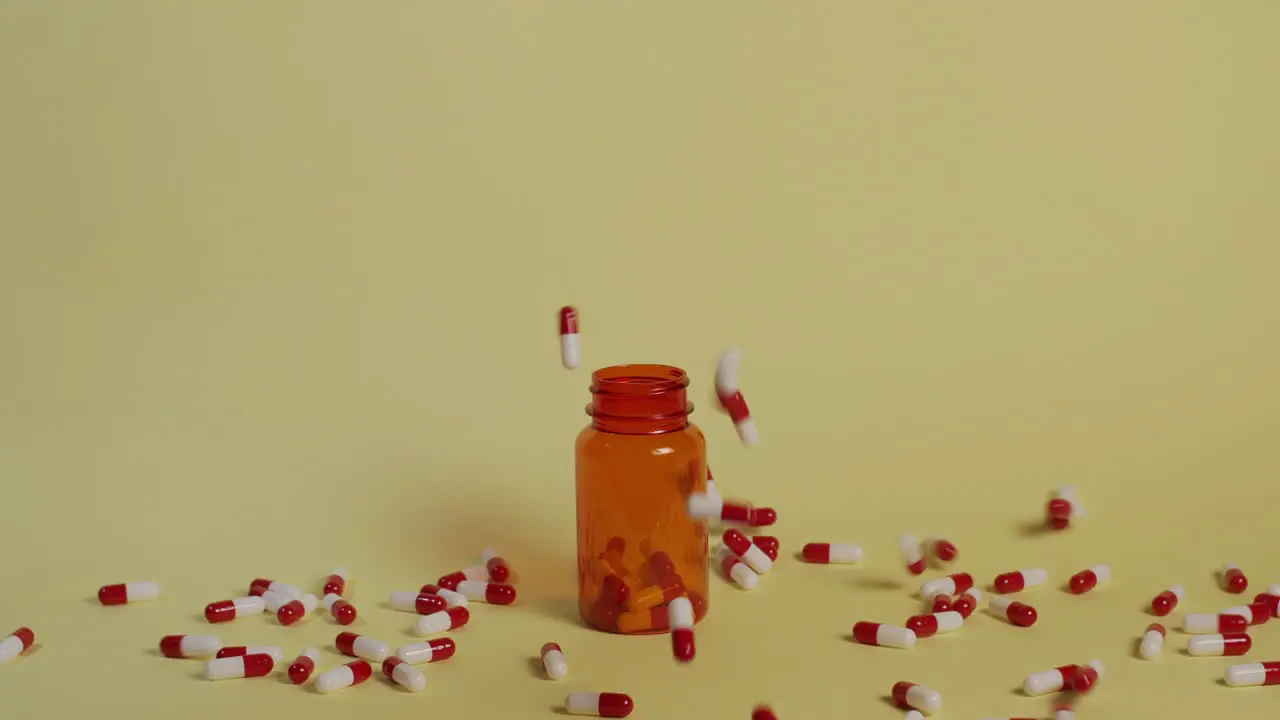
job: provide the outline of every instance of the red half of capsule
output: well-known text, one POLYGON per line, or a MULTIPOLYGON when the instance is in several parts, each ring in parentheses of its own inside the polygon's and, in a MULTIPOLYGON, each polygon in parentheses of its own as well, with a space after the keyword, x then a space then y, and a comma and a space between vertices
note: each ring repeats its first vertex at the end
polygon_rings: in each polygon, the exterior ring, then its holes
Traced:
POLYGON ((459 584, 467 579, 465 571, 458 571, 440 577, 435 583, 440 587, 452 591, 456 591, 459 584))
POLYGON ((939 539, 934 542, 933 547, 933 553, 941 562, 953 562, 958 556, 958 548, 952 543, 944 539, 939 539))
POLYGON ((277 620, 281 625, 288 626, 295 624, 306 616, 307 612, 303 603, 299 600, 293 600, 279 607, 277 611, 277 620))
POLYGON ((772 560, 776 560, 780 548, 780 544, 777 538, 773 536, 761 535, 756 535, 751 538, 751 542, 762 550, 772 560))
POLYGON ((1012 602, 1006 610, 1006 616, 1012 624, 1022 627, 1029 627, 1035 624, 1038 619, 1038 613, 1034 607, 1020 602, 1012 602))
POLYGON ((431 656, 429 662, 433 663, 449 659, 454 656, 456 649, 456 645, 455 641, 449 638, 435 638, 426 641, 431 649, 431 656))
POLYGON ((1089 569, 1074 574, 1069 581, 1069 588, 1072 594, 1083 594, 1093 589, 1097 586, 1098 580, 1096 573, 1089 569))
POLYGON ((287 671, 289 679, 293 684, 298 685, 305 683, 315 671, 315 664, 311 657, 303 655, 297 658, 289 667, 287 671))
POLYGON ((720 517, 721 522, 728 523, 748 524, 753 511, 752 506, 748 503, 730 500, 726 500, 722 505, 720 517))
POLYGON ((976 608, 977 602, 973 596, 967 593, 963 593, 955 599, 952 609, 960 614, 963 618, 968 618, 976 608))
POLYGON ((357 685, 362 683, 369 679, 373 673, 372 665, 368 661, 362 660, 356 660, 345 665, 351 672, 353 677, 352 686, 357 685))
POLYGON ((487 583, 485 594, 485 602, 489 604, 502 605, 510 605, 516 600, 517 592, 515 586, 495 583, 487 583))
POLYGON ((338 624, 345 626, 353 624, 358 616, 358 612, 355 606, 345 600, 336 600, 329 609, 331 615, 338 624))
POLYGON ((598 697, 598 707, 600 717, 611 718, 627 718, 633 710, 634 704, 630 696, 620 693, 600 693, 598 697))
POLYGON ((773 508, 767 507, 759 507, 753 509, 749 514, 747 521, 750 526, 755 527, 764 527, 774 525, 777 521, 777 513, 773 508))
POLYGON ((571 306, 563 306, 559 313, 560 335, 564 335, 579 334, 579 323, 577 310, 571 306))
POLYGON ((1014 571, 997 575, 993 582, 994 591, 998 594, 1008 594, 1022 591, 1026 585, 1021 571, 1014 571))
POLYGON ((917 615, 908 618, 904 626, 914 632, 918 638, 925 638, 935 635, 938 631, 938 623, 936 618, 932 615, 917 615))
POLYGON ((127 586, 124 584, 103 585, 98 592, 98 598, 100 603, 105 606, 121 605, 128 603, 127 586))
POLYGON ((672 649, 674 658, 680 662, 689 662, 693 660, 696 653, 694 631, 690 628, 679 628, 671 630, 672 649))
POLYGON ((490 581, 497 583, 506 583, 510 577, 511 574, 509 566, 503 558, 499 557, 492 557, 486 563, 486 569, 488 570, 490 581))
POLYGON ((345 578, 337 574, 331 574, 327 579, 323 589, 323 595, 333 594, 341 596, 345 590, 345 578))
POLYGON ((1244 632, 1236 633, 1222 633, 1223 651, 1223 656, 1238 656, 1246 653, 1252 648, 1252 643, 1251 636, 1244 632))
POLYGON ((1166 616, 1172 612, 1176 607, 1178 603, 1178 599, 1177 594, 1169 590, 1165 590, 1154 597, 1151 603, 1151 609, 1153 614, 1157 616, 1166 616))
POLYGON ((1099 673, 1095 668, 1087 666, 1082 666, 1077 668, 1075 672, 1066 675, 1066 681, 1067 689, 1078 694, 1085 694, 1091 691, 1096 684, 1099 678, 1099 673))
POLYGON ((235 602, 231 600, 225 600, 207 604, 204 610, 204 614, 207 622, 214 624, 231 621, 237 617, 235 602))
POLYGON ((945 595, 937 595, 934 599, 931 608, 931 613, 938 613, 948 611, 953 609, 953 604, 949 597, 945 595))

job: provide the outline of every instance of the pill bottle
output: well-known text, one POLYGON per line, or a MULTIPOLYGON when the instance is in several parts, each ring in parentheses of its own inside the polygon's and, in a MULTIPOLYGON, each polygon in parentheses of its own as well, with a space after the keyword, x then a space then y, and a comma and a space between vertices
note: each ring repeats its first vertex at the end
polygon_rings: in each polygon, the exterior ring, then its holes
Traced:
POLYGON ((579 610, 584 623, 598 630, 623 634, 649 634, 667 631, 666 603, 685 594, 694 606, 696 623, 704 617, 708 608, 709 569, 707 525, 690 517, 687 508, 689 493, 706 491, 706 443, 702 432, 688 420, 694 406, 687 400, 688 375, 679 368, 663 365, 628 365, 603 368, 592 373, 591 401, 586 410, 592 421, 579 435, 576 444, 576 479, 579 610))

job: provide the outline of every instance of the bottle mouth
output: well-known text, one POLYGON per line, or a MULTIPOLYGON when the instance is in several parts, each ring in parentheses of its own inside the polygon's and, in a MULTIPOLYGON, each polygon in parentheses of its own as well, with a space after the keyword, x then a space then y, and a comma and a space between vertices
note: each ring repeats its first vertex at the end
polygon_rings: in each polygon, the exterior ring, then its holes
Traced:
POLYGON ((672 366, 647 364, 612 366, 594 371, 591 388, 592 402, 586 407, 586 413, 597 420, 621 420, 636 423, 651 423, 666 429, 673 423, 682 423, 693 410, 693 404, 687 401, 688 374, 683 370, 672 366))

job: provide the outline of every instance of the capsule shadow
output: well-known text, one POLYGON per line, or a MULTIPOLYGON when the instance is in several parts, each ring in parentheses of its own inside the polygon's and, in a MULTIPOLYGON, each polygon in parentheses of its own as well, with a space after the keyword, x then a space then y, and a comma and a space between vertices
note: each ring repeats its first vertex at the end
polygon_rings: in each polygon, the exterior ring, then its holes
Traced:
POLYGON ((895 700, 892 695, 880 695, 880 700, 887 705, 896 709, 901 709, 895 700))
POLYGON ((1140 651, 1143 639, 1141 638, 1136 638, 1132 641, 1130 655, 1136 659, 1143 659, 1140 651))
POLYGON ((882 576, 875 577, 859 576, 853 579, 852 584, 856 587, 861 589, 894 591, 903 589, 904 583, 901 581, 882 576))
POLYGON ((1015 528, 1017 534, 1023 537, 1039 537, 1047 534, 1050 530, 1043 519, 1026 520, 1019 521, 1015 528))
POLYGON ((563 716, 569 716, 570 714, 565 707, 561 704, 557 704, 550 707, 552 714, 563 716))
POLYGON ((1223 677, 1220 677, 1215 679, 1216 684, 1222 687, 1233 687, 1229 685, 1223 677))
POLYGON ((543 662, 540 657, 531 657, 527 659, 527 667, 529 671, 534 677, 542 679, 548 679, 544 670, 543 662))

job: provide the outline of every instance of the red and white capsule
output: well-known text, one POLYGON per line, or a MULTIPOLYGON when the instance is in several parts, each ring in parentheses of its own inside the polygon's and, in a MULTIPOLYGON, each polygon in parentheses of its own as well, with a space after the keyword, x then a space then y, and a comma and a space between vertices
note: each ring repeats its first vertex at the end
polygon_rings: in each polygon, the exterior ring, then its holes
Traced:
POLYGON ((736 555, 730 552, 726 551, 722 553, 721 566, 724 574, 735 582, 741 589, 750 590, 758 587, 760 577, 736 555))
POLYGON ((691 602, 687 596, 681 596, 671 601, 667 607, 673 657, 679 662, 689 662, 693 660, 696 653, 694 629, 694 610, 691 602))
POLYGON ((927 565, 920 542, 914 535, 904 534, 898 539, 898 546, 905 566, 910 574, 919 575, 923 573, 927 565))
POLYGON ((317 677, 314 685, 317 692, 324 694, 358 685, 368 680, 372 675, 373 669, 371 664, 364 660, 357 660, 328 671, 317 677))
POLYGON ((1249 625, 1258 625, 1266 623, 1271 617, 1270 603, 1264 601, 1262 602, 1257 602, 1247 605, 1236 606, 1224 610, 1219 614, 1226 615, 1238 615, 1244 617, 1246 621, 1249 625))
POLYGON ((412 591, 392 591, 389 597, 389 605, 392 609, 405 612, 412 612, 422 615, 428 615, 446 609, 447 604, 444 598, 437 594, 423 593, 416 593, 412 591))
POLYGON ((541 646, 540 655, 544 670, 549 678, 553 680, 562 680, 567 676, 568 672, 567 660, 560 646, 552 641, 541 646))
POLYGON ((729 415, 742 442, 746 445, 755 445, 758 441, 758 431, 751 417, 750 411, 739 388, 739 370, 743 354, 735 348, 723 353, 718 360, 715 378, 715 385, 720 405, 729 415))
POLYGON ((991 597, 987 604, 991 613, 1008 620, 1011 624, 1021 627, 1031 627, 1038 620, 1038 613, 1035 608, 1028 604, 1022 603, 1003 596, 996 595, 991 597))
POLYGON ((730 529, 723 534, 722 539, 723 545, 736 555, 756 573, 762 575, 770 571, 772 567, 772 562, 766 553, 752 542, 742 533, 735 529, 730 529))
POLYGON ((380 663, 386 659, 391 653, 391 648, 387 643, 370 637, 348 632, 343 632, 338 634, 335 640, 335 646, 342 654, 380 663))
POLYGON ((415 632, 423 636, 441 633, 463 627, 469 620, 470 615, 467 607, 454 607, 431 614, 419 617, 415 624, 415 632))
POLYGON ((966 618, 970 616, 977 607, 983 597, 983 593, 978 588, 971 588, 957 597, 954 602, 952 608, 966 618))
POLYGON ((929 637, 938 634, 945 634, 960 628, 964 621, 964 616, 954 610, 946 611, 909 617, 905 625, 919 638, 929 637))
POLYGON ((489 578, 489 572, 487 567, 483 565, 469 567, 440 577, 435 584, 442 588, 453 591, 457 591, 458 586, 461 582, 468 581, 474 581, 487 582, 489 578))
POLYGON ((1273 686, 1280 685, 1280 662, 1276 661, 1233 665, 1226 668, 1224 674, 1224 681, 1226 685, 1233 687, 1273 686))
POLYGON ((1069 588, 1072 594, 1084 594, 1094 589, 1100 584, 1105 584, 1111 580, 1111 572, 1109 567, 1105 565, 1099 565, 1081 571, 1069 578, 1069 588))
POLYGON ((425 584, 420 588, 419 593, 432 594, 438 595, 444 599, 446 603, 446 607, 467 607, 469 602, 465 596, 455 590, 444 588, 434 584, 425 584))
POLYGON ((965 593, 974 587, 973 577, 968 573, 956 573, 922 583, 920 587, 920 596, 925 599, 941 595, 952 595, 965 593))
MULTIPOLYGON (((1071 664, 1033 673, 1024 680, 1023 689, 1024 693, 1029 696, 1037 696, 1069 689, 1075 689, 1080 683, 1075 679, 1087 668, 1092 671, 1093 676, 1100 676, 1103 670, 1103 664, 1098 660, 1094 660, 1084 666, 1071 664)), ((1087 688, 1092 686, 1093 681, 1087 681, 1087 688)))
POLYGON ((160 651, 165 657, 178 658, 205 657, 215 655, 222 647, 221 641, 217 636, 207 635, 170 635, 162 638, 159 644, 160 651))
POLYGON ((629 716, 634 708, 634 704, 630 696, 620 693, 605 693, 577 692, 567 696, 565 702, 565 713, 572 715, 591 716, 609 718, 624 718, 629 716))
POLYGON ((1242 615, 1228 614, 1193 613, 1183 616, 1182 631, 1187 634, 1204 634, 1241 633, 1247 631, 1248 622, 1242 615))
POLYGON ((481 554, 481 559, 488 571, 488 580, 494 583, 507 583, 511 575, 510 567, 506 560, 502 557, 492 548, 485 548, 481 554))
POLYGON ((144 582, 129 582, 102 586, 98 592, 98 599, 102 605, 111 606, 155 599, 161 594, 161 585, 156 582, 146 581, 144 582))
POLYGON ((436 638, 430 640, 411 644, 403 646, 396 651, 396 656, 409 663, 414 665, 438 662, 451 658, 456 653, 456 643, 450 638, 436 638))
POLYGON ((1008 594, 1015 593, 1045 585, 1048 581, 1049 576, 1047 570, 1040 568, 1013 571, 997 575, 993 583, 993 588, 996 594, 1008 594))
POLYGON ((1183 586, 1179 585, 1174 585, 1156 595, 1151 602, 1151 610, 1154 615, 1163 617, 1171 613, 1177 606, 1184 597, 1185 593, 1183 586))
POLYGON ((249 654, 251 655, 216 658, 207 662, 205 673, 208 680, 218 680, 262 677, 268 675, 274 669, 276 660, 270 655, 264 654, 249 654))
POLYGON ((330 593, 324 596, 323 602, 330 615, 338 624, 346 626, 354 623, 358 616, 358 612, 356 607, 339 595, 330 593))
POLYGON ((331 594, 341 596, 345 594, 349 574, 345 567, 335 567, 327 578, 322 590, 322 596, 326 596, 331 594))
POLYGON ((1220 579, 1223 589, 1228 592, 1238 594, 1245 592, 1248 586, 1248 579, 1240 568, 1235 563, 1227 563, 1220 569, 1220 579))
POLYGON ((34 643, 35 637, 33 631, 26 627, 21 627, 0 640, 0 664, 7 664, 29 649, 34 643))
POLYGON ((382 662, 382 671, 385 677, 401 687, 411 692, 419 692, 426 688, 427 681, 425 675, 415 667, 396 656, 391 656, 382 662))
POLYGON ((317 609, 319 602, 314 594, 308 593, 299 598, 289 601, 280 607, 276 613, 278 621, 282 625, 289 626, 295 624, 317 609))
POLYGON ((854 564, 862 562, 864 557, 864 551, 860 546, 851 544, 809 543, 802 547, 802 557, 806 562, 818 564, 854 564))
POLYGON ((316 668, 316 664, 319 660, 320 654, 317 648, 312 647, 303 650, 287 669, 287 674, 291 682, 296 685, 304 684, 312 675, 316 668))
POLYGON ((245 597, 211 603, 205 607, 204 614, 207 621, 212 624, 227 622, 242 617, 253 615, 259 615, 265 610, 265 604, 261 596, 247 596, 245 597))
POLYGON ((891 694, 894 701, 900 708, 917 710, 927 716, 942 710, 942 696, 936 691, 914 683, 904 681, 896 683, 892 688, 891 694))
POLYGON ((955 544, 948 540, 936 537, 930 537, 925 540, 924 545, 929 552, 929 554, 939 562, 944 564, 954 562, 958 557, 958 549, 955 544))
POLYGON ((563 306, 559 312, 559 326, 561 359, 563 367, 567 369, 575 369, 579 367, 581 360, 581 353, 578 312, 573 306, 563 306))
POLYGON ((1138 653, 1141 658, 1147 660, 1154 660, 1162 654, 1167 632, 1164 626, 1158 622, 1147 625, 1138 647, 1138 653))
POLYGON ((482 601, 489 604, 500 605, 510 605, 515 601, 517 593, 515 587, 511 585, 468 580, 458 583, 457 590, 471 601, 482 601))
POLYGON ((240 657, 251 655, 268 655, 272 657, 274 661, 278 663, 283 661, 283 651, 280 647, 274 646, 227 646, 221 648, 216 653, 214 657, 219 659, 223 658, 240 657))
POLYGON ((285 597, 286 601, 299 597, 303 594, 300 588, 295 586, 270 580, 266 578, 256 578, 250 584, 249 591, 249 595, 261 596, 270 591, 285 597))
POLYGON ((1207 635, 1198 635, 1188 639, 1186 650, 1189 655, 1196 656, 1238 656, 1247 653, 1252 647, 1251 637, 1246 632, 1235 632, 1207 635))
POLYGON ((912 630, 903 627, 863 621, 853 625, 852 634, 854 641, 860 644, 901 649, 910 649, 916 644, 917 636, 912 630))

